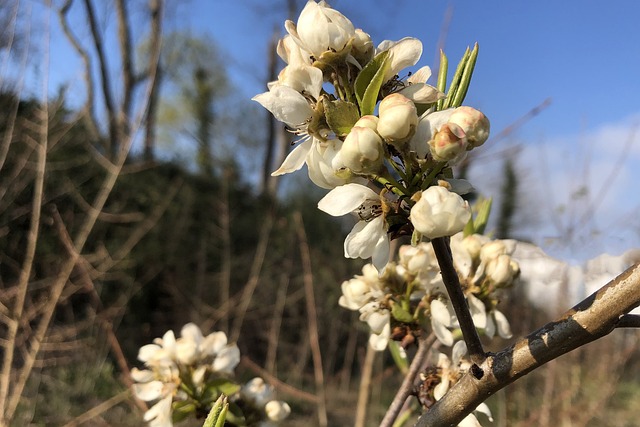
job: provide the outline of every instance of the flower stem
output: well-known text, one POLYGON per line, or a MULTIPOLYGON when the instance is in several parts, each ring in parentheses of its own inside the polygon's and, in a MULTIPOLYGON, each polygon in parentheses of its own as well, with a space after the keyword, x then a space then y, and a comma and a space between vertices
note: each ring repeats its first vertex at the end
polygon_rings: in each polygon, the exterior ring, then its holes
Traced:
POLYGON ((442 278, 460 325, 461 330, 469 352, 472 362, 479 366, 483 363, 486 358, 479 336, 474 325, 470 311, 459 281, 457 273, 454 267, 449 244, 447 238, 440 237, 432 240, 432 245, 441 270, 442 278))
POLYGON ((403 186, 396 181, 392 176, 383 177, 376 174, 373 178, 375 181, 381 184, 386 188, 395 194, 399 196, 409 196, 408 190, 403 186))

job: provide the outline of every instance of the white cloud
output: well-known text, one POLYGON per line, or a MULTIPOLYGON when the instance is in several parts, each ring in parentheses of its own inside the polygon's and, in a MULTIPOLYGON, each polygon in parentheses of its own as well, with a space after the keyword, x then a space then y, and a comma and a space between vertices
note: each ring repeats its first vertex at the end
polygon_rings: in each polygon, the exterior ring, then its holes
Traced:
MULTIPOLYGON (((640 246, 640 215, 636 214, 640 206, 640 112, 613 123, 606 123, 595 128, 571 134, 556 136, 537 141, 522 141, 516 160, 517 169, 520 174, 519 205, 520 211, 518 224, 522 227, 519 232, 514 230, 517 237, 529 237, 548 252, 566 260, 584 260, 605 252, 620 253, 627 249, 640 246)), ((473 166, 470 174, 471 182, 485 194, 499 198, 502 163, 484 155, 473 166)), ((501 146, 489 147, 495 153, 505 146, 504 141, 501 146)), ((498 206, 494 205, 494 217, 498 206)))

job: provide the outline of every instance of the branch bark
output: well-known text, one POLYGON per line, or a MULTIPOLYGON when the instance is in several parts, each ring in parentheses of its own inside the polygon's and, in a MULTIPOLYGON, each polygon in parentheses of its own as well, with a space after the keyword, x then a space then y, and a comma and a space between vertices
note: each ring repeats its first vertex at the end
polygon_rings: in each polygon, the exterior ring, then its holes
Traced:
POLYGON ((468 414, 487 398, 507 385, 553 359, 600 338, 608 334, 620 325, 626 314, 640 304, 640 263, 637 263, 603 287, 568 311, 559 319, 548 324, 496 354, 489 355, 481 366, 484 375, 477 379, 470 371, 438 402, 420 417, 416 427, 437 426, 455 426, 468 414))
POLYGON ((453 260, 448 241, 444 238, 437 238, 432 240, 433 247, 438 263, 440 267, 443 281, 457 317, 472 362, 479 366, 485 361, 485 354, 478 334, 473 321, 468 305, 460 284, 458 276, 453 264, 453 260))

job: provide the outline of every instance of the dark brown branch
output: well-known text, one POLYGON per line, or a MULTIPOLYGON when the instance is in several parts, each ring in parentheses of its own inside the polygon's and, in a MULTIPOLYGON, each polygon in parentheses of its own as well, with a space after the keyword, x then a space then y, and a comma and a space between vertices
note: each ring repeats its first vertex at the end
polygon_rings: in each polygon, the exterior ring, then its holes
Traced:
POLYGON ((82 111, 86 120, 87 126, 92 138, 96 141, 99 137, 99 133, 95 113, 94 87, 93 83, 91 62, 89 54, 85 48, 81 44, 77 37, 71 31, 67 18, 68 13, 74 0, 67 0, 64 4, 58 11, 59 22, 65 35, 82 60, 84 73, 84 77, 87 94, 87 98, 82 111))
MULTIPOLYGON (((559 319, 548 324, 495 355, 490 355, 481 366, 484 375, 478 378, 470 373, 466 374, 449 392, 428 411, 420 417, 416 427, 437 426, 455 426, 468 414, 487 398, 510 383, 548 362, 581 346, 607 335, 619 325, 622 317, 640 304, 640 263, 636 263, 609 283, 567 312, 559 319)), ((634 324, 636 316, 632 317, 634 324)))
POLYGON ((459 323, 472 362, 480 366, 485 361, 485 354, 478 334, 474 324, 467 302, 461 287, 457 273, 454 267, 449 245, 447 238, 438 238, 432 240, 433 248, 441 270, 442 278, 448 293, 459 323))
POLYGON ((104 50, 104 44, 101 36, 96 17, 91 0, 84 0, 87 11, 87 15, 94 45, 98 59, 100 71, 101 84, 104 100, 105 108, 107 112, 109 125, 109 137, 110 145, 108 148, 112 154, 116 153, 120 139, 120 133, 118 129, 114 102, 110 86, 110 78, 104 50))
POLYGON ((621 316, 619 320, 616 325, 616 328, 640 328, 640 315, 637 315, 628 314, 621 316))

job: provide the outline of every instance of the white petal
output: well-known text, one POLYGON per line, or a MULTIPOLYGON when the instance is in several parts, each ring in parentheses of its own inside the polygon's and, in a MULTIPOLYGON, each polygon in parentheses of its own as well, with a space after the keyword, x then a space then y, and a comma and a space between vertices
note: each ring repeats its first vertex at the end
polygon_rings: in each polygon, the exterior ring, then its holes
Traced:
POLYGON ((489 407, 485 403, 481 403, 474 411, 474 412, 478 412, 483 414, 486 415, 489 420, 489 421, 493 422, 493 420, 491 412, 489 407))
POLYGON ((444 376, 441 382, 435 386, 433 391, 434 393, 434 397, 436 400, 440 400, 447 392, 449 388, 450 382, 449 378, 446 376, 444 376))
POLYGON ((160 381, 153 381, 145 383, 133 383, 133 393, 140 399, 146 401, 150 401, 155 400, 161 397, 163 389, 164 384, 160 381))
POLYGON ((369 314, 366 319, 367 323, 371 329, 373 333, 377 334, 381 334, 385 327, 389 325, 390 315, 386 310, 384 311, 376 311, 369 314))
POLYGON ((468 414, 458 425, 458 427, 482 427, 475 416, 472 414, 468 414))
POLYGON ((149 427, 172 427, 173 425, 171 418, 171 409, 172 397, 173 396, 169 395, 157 403, 146 412, 143 417, 144 421, 149 422, 149 427))
POLYGON ((366 199, 376 199, 380 196, 369 188, 360 184, 350 183, 335 188, 319 201, 318 206, 319 209, 333 216, 341 216, 356 210, 366 199))
POLYGON ((313 139, 309 139, 299 144, 288 154, 283 163, 278 169, 271 174, 271 176, 277 176, 293 172, 302 168, 305 162, 305 160, 314 143, 313 139))
POLYGON ((220 351, 216 357, 213 362, 213 370, 219 372, 233 373, 233 371, 240 361, 240 351, 236 344, 226 347, 220 351))
POLYGON ((198 344, 203 340, 203 336, 201 331, 199 327, 193 323, 189 323, 184 325, 181 331, 181 337, 191 340, 198 344))
POLYGON ((151 381, 155 378, 153 371, 149 370, 141 370, 135 367, 131 370, 130 374, 133 381, 141 383, 146 383, 151 381))
POLYGON ((138 354, 138 359, 142 362, 146 362, 152 359, 161 349, 160 345, 154 344, 147 344, 140 348, 138 354))
POLYGON ((443 344, 447 346, 451 346, 453 344, 454 340, 453 336, 450 330, 445 327, 442 323, 436 321, 432 317, 431 322, 433 331, 439 341, 443 344))
POLYGON ((406 37, 394 43, 386 41, 382 42, 378 47, 378 51, 389 50, 390 66, 384 77, 384 81, 387 81, 402 70, 407 67, 415 65, 419 60, 422 53, 422 43, 418 39, 410 37, 406 37))
POLYGON ((273 85, 269 91, 255 96, 251 99, 259 103, 273 114, 276 119, 294 128, 298 128, 305 123, 307 119, 313 115, 313 111, 306 98, 294 89, 287 86, 279 85, 273 85))
POLYGON ((431 317, 437 322, 447 326, 451 326, 451 318, 452 316, 446 304, 444 304, 441 300, 435 299, 430 303, 431 317))
POLYGON ((488 316, 484 332, 487 337, 492 339, 495 335, 496 330, 496 326, 494 321, 493 316, 488 316))
POLYGON ((512 337, 512 334, 509 323, 507 319, 504 314, 497 310, 493 310, 493 316, 495 320, 497 328, 498 334, 503 338, 508 339, 512 337))
POLYGON ((413 83, 426 83, 431 76, 432 72, 429 66, 423 66, 415 72, 409 77, 407 79, 408 82, 413 83))
POLYGON ((453 346, 452 353, 452 361, 454 366, 458 366, 460 361, 462 358, 467 352, 467 348, 466 344, 464 340, 460 340, 453 346))
POLYGON ((200 346, 201 353, 205 356, 209 356, 214 355, 222 350, 227 344, 227 337, 224 332, 218 331, 219 332, 214 332, 205 337, 200 346))
POLYGON ((482 329, 486 328, 487 316, 485 306, 483 302, 472 294, 467 294, 467 300, 472 317, 474 325, 478 328, 482 329))
POLYGON ((379 351, 383 351, 387 348, 389 340, 390 332, 390 326, 388 323, 380 334, 371 334, 369 340, 369 344, 374 350, 379 351))
POLYGON ((352 230, 347 236, 344 243, 344 252, 346 258, 361 258, 366 259, 372 257, 380 240, 387 233, 384 229, 384 221, 382 217, 378 217, 368 222, 360 221, 354 226, 352 230))
MULTIPOLYGON (((389 261, 390 249, 390 241, 387 233, 384 233, 380 238, 374 249, 374 253, 372 255, 372 263, 376 268, 379 272, 383 272, 385 267, 389 261)), ((382 222, 382 217, 379 217, 382 222)), ((372 221, 378 220, 377 218, 372 221)))

